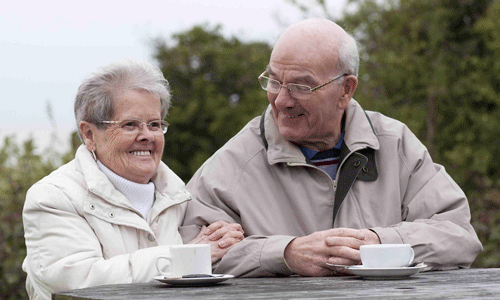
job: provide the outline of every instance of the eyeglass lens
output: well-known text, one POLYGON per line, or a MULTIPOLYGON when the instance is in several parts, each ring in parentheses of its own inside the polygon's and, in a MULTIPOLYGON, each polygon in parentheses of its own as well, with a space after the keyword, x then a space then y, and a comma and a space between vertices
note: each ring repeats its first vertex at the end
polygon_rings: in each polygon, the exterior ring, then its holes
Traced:
POLYGON ((120 127, 126 131, 129 132, 136 132, 142 130, 142 126, 145 125, 147 126, 148 130, 154 133, 166 133, 167 129, 167 124, 164 123, 159 120, 149 122, 149 123, 142 122, 137 120, 126 120, 122 122, 121 121, 120 127))
POLYGON ((311 93, 311 88, 307 86, 298 84, 290 83, 286 85, 282 85, 279 81, 265 77, 266 76, 260 76, 260 83, 262 88, 270 93, 276 94, 279 93, 282 87, 287 89, 292 97, 296 97, 307 96, 311 93))

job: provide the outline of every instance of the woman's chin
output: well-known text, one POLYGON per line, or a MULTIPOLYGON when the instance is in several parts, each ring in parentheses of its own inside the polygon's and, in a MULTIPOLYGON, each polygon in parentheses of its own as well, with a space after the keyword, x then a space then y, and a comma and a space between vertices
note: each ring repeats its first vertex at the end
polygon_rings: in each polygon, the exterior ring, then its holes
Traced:
POLYGON ((126 169, 123 177, 131 181, 138 183, 145 183, 149 182, 156 172, 157 168, 157 163, 153 160, 150 161, 136 162, 129 165, 128 171, 126 169))

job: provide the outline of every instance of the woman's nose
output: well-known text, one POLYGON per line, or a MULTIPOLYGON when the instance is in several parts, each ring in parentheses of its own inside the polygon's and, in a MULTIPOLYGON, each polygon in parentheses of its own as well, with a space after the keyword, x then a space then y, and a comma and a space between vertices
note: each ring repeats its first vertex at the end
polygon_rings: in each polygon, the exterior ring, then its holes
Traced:
POLYGON ((154 140, 154 135, 152 131, 150 130, 146 124, 142 124, 141 129, 140 127, 139 133, 137 137, 138 140, 141 141, 145 140, 150 141, 154 140))

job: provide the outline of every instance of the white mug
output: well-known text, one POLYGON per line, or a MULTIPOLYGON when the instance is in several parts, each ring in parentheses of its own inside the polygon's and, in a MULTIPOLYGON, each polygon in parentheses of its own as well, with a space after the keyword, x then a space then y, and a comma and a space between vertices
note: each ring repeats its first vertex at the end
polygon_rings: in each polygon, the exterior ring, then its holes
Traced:
POLYGON ((196 274, 212 274, 211 251, 211 246, 208 244, 186 244, 184 245, 174 245, 170 246, 170 255, 162 255, 157 257, 156 264, 156 268, 161 275, 171 278, 179 278, 185 275, 196 274), (169 261, 169 268, 165 267, 166 263, 161 266, 161 260, 165 260, 169 261), (166 268, 169 272, 164 272, 166 268))
POLYGON ((410 264, 414 258, 414 252, 410 244, 376 244, 372 245, 364 245, 360 246, 360 254, 363 267, 370 268, 395 268, 404 267, 410 264))

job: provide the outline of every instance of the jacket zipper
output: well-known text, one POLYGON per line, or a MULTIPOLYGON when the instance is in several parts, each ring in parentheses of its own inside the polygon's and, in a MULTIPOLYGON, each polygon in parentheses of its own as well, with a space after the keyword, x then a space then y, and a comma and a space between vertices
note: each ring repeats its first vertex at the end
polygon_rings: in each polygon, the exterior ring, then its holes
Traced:
POLYGON ((310 167, 315 169, 325 174, 332 183, 331 184, 333 191, 333 196, 335 199, 335 195, 337 187, 337 181, 331 178, 330 175, 321 169, 313 165, 305 163, 299 163, 287 162, 287 165, 290 166, 299 166, 310 167))
POLYGON ((332 186, 334 198, 335 198, 335 194, 337 189, 337 184, 339 175, 339 171, 348 157, 352 155, 355 152, 362 149, 364 149, 367 147, 360 147, 356 149, 349 152, 346 156, 342 162, 340 162, 337 168, 336 177, 337 178, 333 179, 324 171, 317 167, 316 166, 305 163, 299 163, 287 162, 288 167, 289 166, 300 166, 311 167, 316 169, 324 173, 332 182, 332 186))

